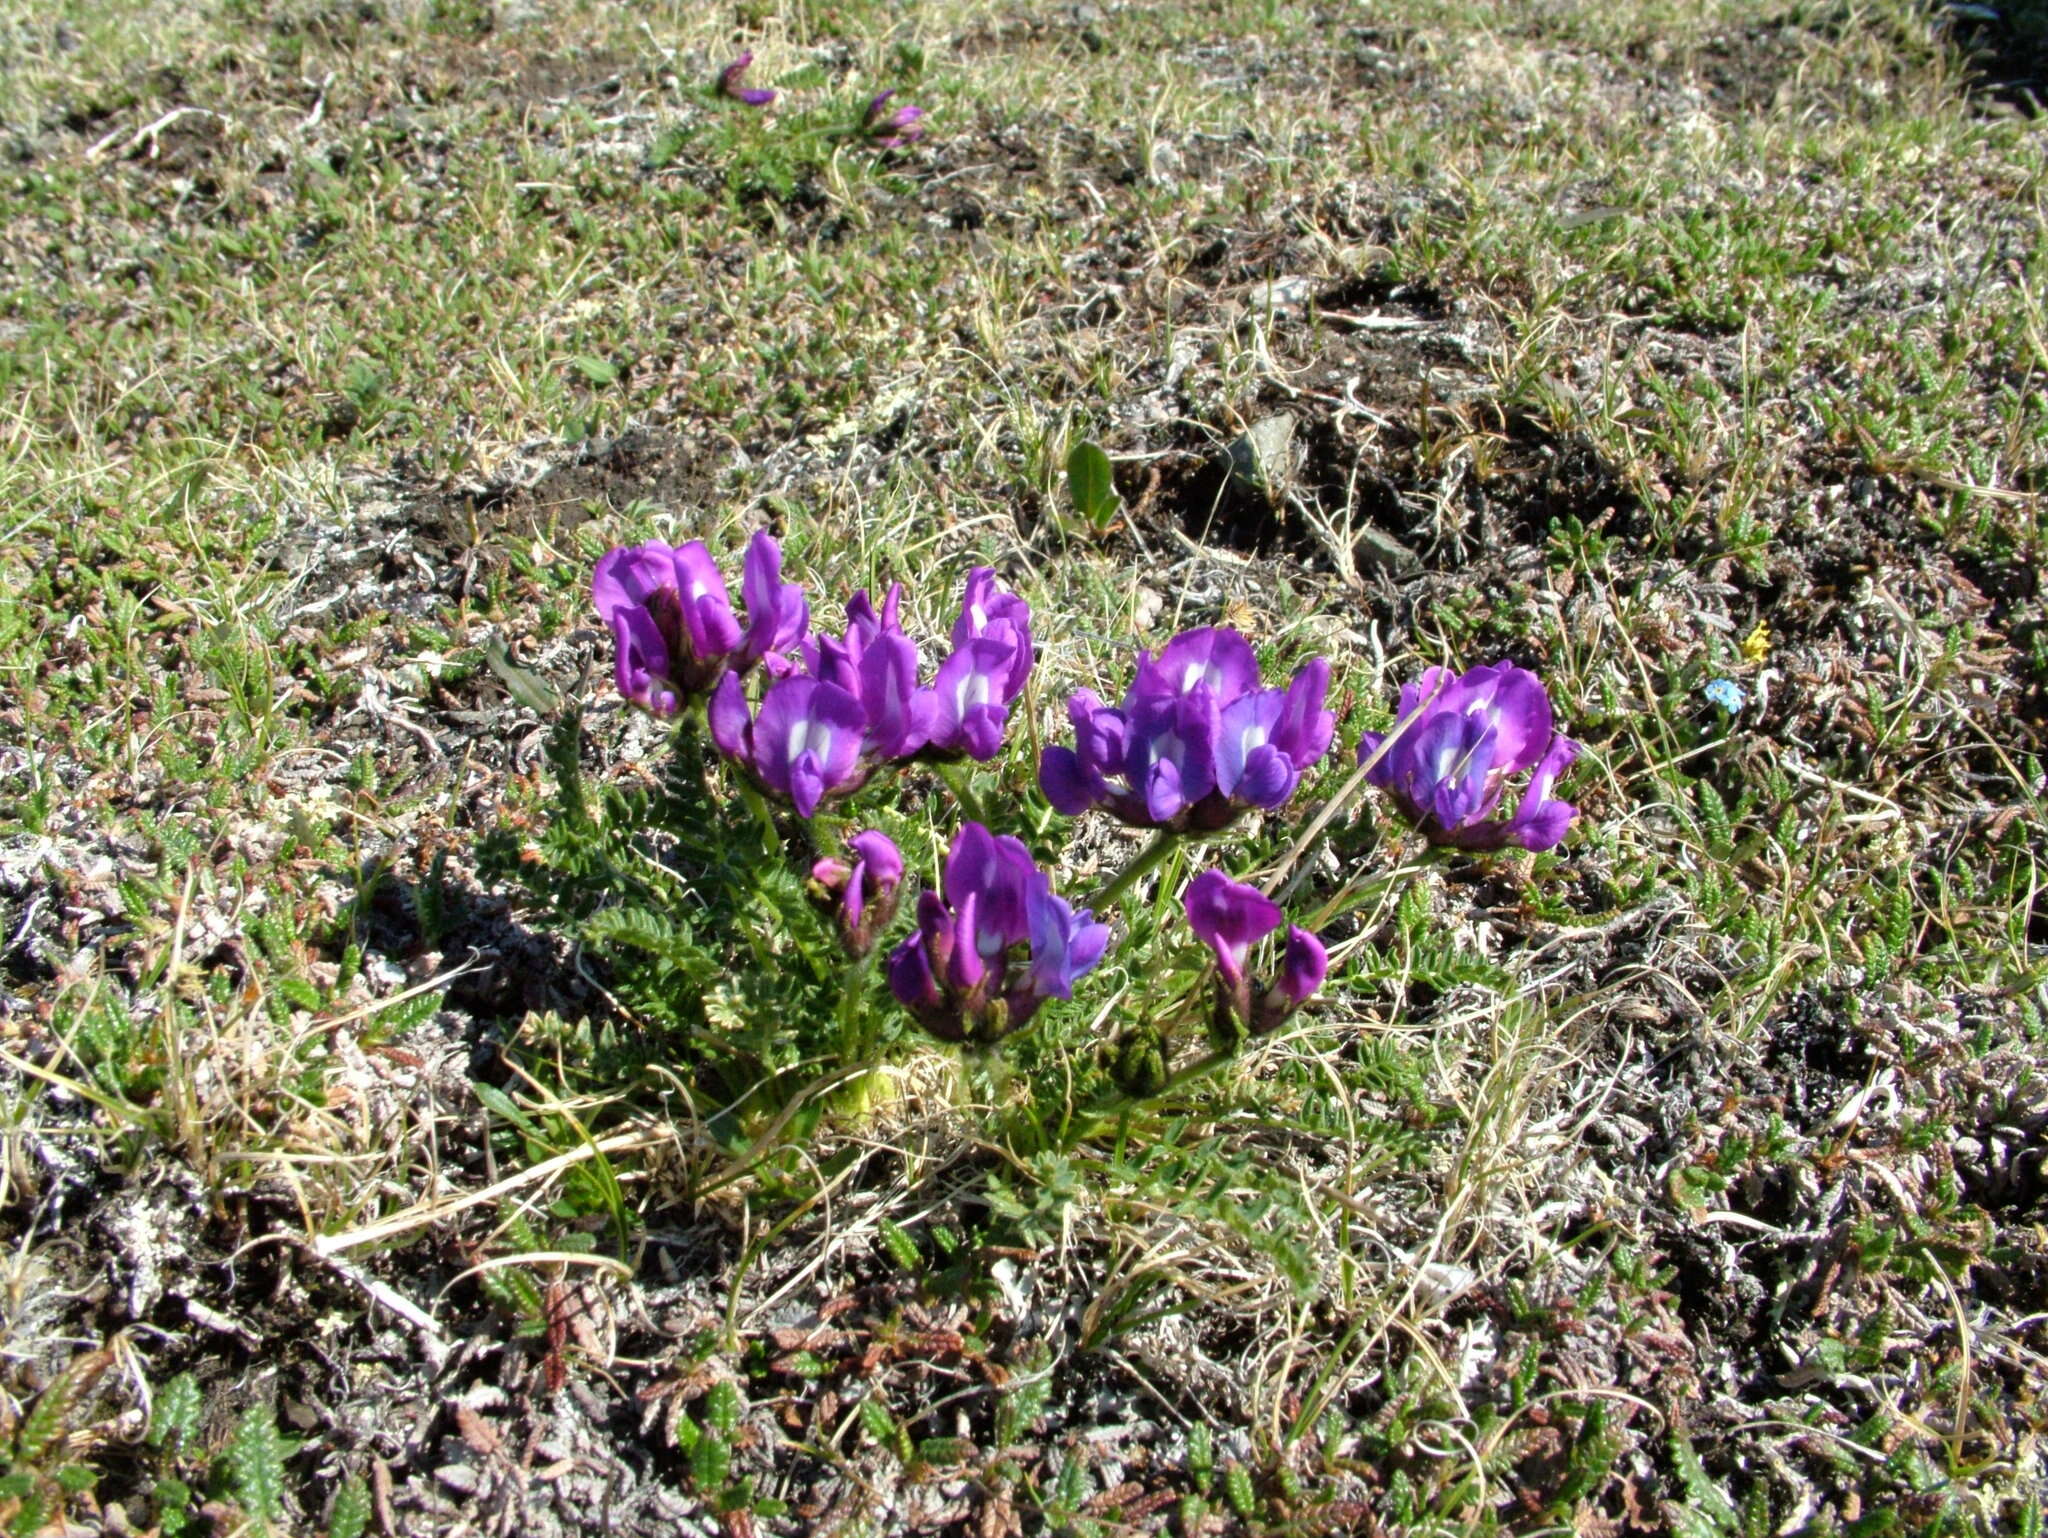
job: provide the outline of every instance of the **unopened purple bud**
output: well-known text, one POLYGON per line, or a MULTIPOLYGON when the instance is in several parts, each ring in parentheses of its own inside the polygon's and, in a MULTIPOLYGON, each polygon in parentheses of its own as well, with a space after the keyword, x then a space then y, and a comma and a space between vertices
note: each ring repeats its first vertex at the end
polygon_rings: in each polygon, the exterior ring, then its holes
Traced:
POLYGON ((747 627, 732 661, 735 668, 743 670, 766 657, 783 654, 802 641, 808 628, 809 609, 800 584, 781 582, 781 555, 779 545, 764 529, 754 535, 742 566, 742 593, 747 613, 747 627))
POLYGON ((878 830, 869 829, 855 834, 848 841, 848 846, 865 866, 870 883, 877 894, 896 891, 903 877, 905 866, 901 852, 892 840, 878 830))
POLYGON ((813 889, 828 907, 834 908, 850 953, 864 956, 895 915, 904 865, 900 851, 887 836, 871 828, 849 838, 848 849, 855 857, 852 864, 830 857, 821 858, 812 866, 813 889))
POLYGON ((746 87, 740 81, 753 62, 754 55, 750 50, 741 54, 721 71, 719 82, 721 93, 748 106, 761 107, 773 102, 777 93, 771 89, 746 87))
POLYGON ((1328 972, 1328 952, 1318 936, 1297 926, 1290 926, 1280 972, 1274 984, 1274 993, 1291 1007, 1298 1007, 1318 991, 1328 972))
POLYGON ((897 93, 891 88, 881 92, 870 101, 863 114, 861 131, 880 147, 889 148, 900 147, 920 137, 924 130, 919 120, 925 115, 925 109, 908 105, 891 109, 888 105, 897 93))

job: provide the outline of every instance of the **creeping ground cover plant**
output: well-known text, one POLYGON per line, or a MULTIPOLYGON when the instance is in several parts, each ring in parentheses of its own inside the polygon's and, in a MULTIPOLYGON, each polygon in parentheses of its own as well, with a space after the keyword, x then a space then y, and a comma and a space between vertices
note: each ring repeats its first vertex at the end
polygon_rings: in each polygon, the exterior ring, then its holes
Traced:
POLYGON ((617 1018, 580 1036, 578 1060, 595 1083, 649 1074, 686 1089, 720 1139, 765 1158, 828 1115, 861 1116, 881 1075, 923 1041, 942 1045, 958 1101, 992 1107, 1009 1146, 1054 1154, 1155 1104, 1182 1103, 1252 1043, 1299 1027, 1359 947, 1346 928, 1367 879, 1323 835, 1362 780, 1442 859, 1554 848, 1577 816, 1556 790, 1577 755, 1536 675, 1509 662, 1427 671, 1403 688, 1389 728, 1358 736, 1356 774, 1342 768, 1327 657, 1269 672, 1248 637, 1228 625, 1189 628, 1153 650, 1132 647, 1119 703, 1078 688, 1064 701, 1065 739, 1047 740, 1032 608, 987 566, 969 570, 936 637, 907 618, 922 606, 899 584, 838 599, 836 625, 784 570, 781 546, 763 530, 740 556, 737 605, 717 554, 701 541, 617 547, 595 563, 591 597, 613 640, 617 696, 664 725, 667 745, 651 770, 592 791, 582 776, 583 717, 572 709, 553 734, 554 812, 530 839, 500 840, 498 869, 521 880, 602 964, 617 1018), (1081 855, 1130 838, 1120 827, 1150 834, 1122 856, 1081 855))

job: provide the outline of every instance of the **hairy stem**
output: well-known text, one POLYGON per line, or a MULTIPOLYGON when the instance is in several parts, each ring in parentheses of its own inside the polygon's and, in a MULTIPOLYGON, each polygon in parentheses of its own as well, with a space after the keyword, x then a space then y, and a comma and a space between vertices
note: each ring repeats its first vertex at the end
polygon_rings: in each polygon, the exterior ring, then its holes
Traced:
POLYGON ((776 826, 772 810, 758 788, 744 778, 739 778, 740 792, 756 816, 762 830, 765 851, 778 853, 782 847, 781 835, 776 826))
POLYGON ((986 811, 972 786, 972 766, 965 764, 944 764, 939 766, 939 772, 952 792, 966 819, 987 826, 989 821, 986 811))
POLYGON ((1151 842, 1115 877, 1089 899, 1089 907, 1098 912, 1119 900, 1132 885, 1155 869, 1174 847, 1179 835, 1171 830, 1162 828, 1156 832, 1151 842))
POLYGON ((1116 1090, 1110 1091, 1106 1098, 1079 1112, 1071 1123, 1062 1129, 1057 1141, 1061 1148, 1070 1149, 1101 1134, 1112 1125, 1117 1126, 1120 1143, 1128 1135, 1130 1119, 1141 1107, 1158 1101, 1204 1078, 1241 1057, 1241 1048, 1211 1051, 1171 1073, 1154 1094, 1139 1096, 1116 1090))

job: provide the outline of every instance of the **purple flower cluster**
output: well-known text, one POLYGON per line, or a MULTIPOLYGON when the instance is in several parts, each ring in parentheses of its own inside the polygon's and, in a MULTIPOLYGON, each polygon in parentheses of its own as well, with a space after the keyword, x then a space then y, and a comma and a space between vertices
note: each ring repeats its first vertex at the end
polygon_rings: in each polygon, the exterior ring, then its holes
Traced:
POLYGON ((1224 827, 1248 807, 1276 808, 1291 796, 1304 772, 1326 753, 1334 734, 1334 715, 1323 707, 1329 679, 1329 663, 1319 657, 1302 666, 1287 688, 1263 689, 1253 649, 1238 631, 1222 627, 1191 630, 1171 640, 1156 658, 1142 654, 1121 708, 1109 707, 1090 691, 1077 691, 1067 702, 1076 745, 1043 750, 1039 782, 1054 808, 1067 816, 1105 805, 1126 824, 1198 831, 1224 827))
POLYGON ((979 567, 970 576, 952 635, 953 649, 930 686, 919 685, 919 650, 900 625, 901 585, 892 587, 878 612, 865 590, 847 603, 847 627, 840 636, 814 635, 801 640, 797 661, 763 693, 758 713, 750 715, 739 676, 726 674, 709 702, 711 736, 722 751, 808 818, 826 798, 856 789, 880 762, 918 757, 991 759, 1000 750, 1010 705, 1020 696, 1034 660, 1028 603, 996 588, 993 570, 979 567))
POLYGON ((859 132, 880 148, 897 148, 905 146, 921 137, 925 131, 921 121, 927 109, 910 105, 892 108, 888 105, 897 92, 891 87, 872 98, 865 109, 859 132))
MULTIPOLYGON (((617 643, 616 682, 626 699, 664 718, 701 697, 712 742, 755 782, 809 818, 892 762, 997 758, 1035 662, 1031 608, 984 567, 970 572, 945 655, 926 682, 918 644, 903 628, 900 583, 875 603, 865 590, 852 595, 838 633, 814 632, 803 589, 783 580, 780 546, 763 531, 752 538, 740 572, 741 612, 706 545, 653 542, 610 550, 594 570, 593 599, 617 643)), ((1265 687, 1251 643, 1235 629, 1208 626, 1177 635, 1155 654, 1142 653, 1119 706, 1080 690, 1066 702, 1074 743, 1044 748, 1037 777, 1054 809, 1071 817, 1097 807, 1162 834, 1103 889, 1104 907, 1166 859, 1178 834, 1218 831, 1252 808, 1280 808, 1332 746, 1329 662, 1314 657, 1283 687, 1265 687)), ((955 833, 937 888, 918 897, 915 929, 888 953, 888 987, 923 1027, 942 1041, 993 1044, 1030 1022, 1047 999, 1064 999, 1105 954, 1109 927, 1061 898, 1022 842, 968 820, 955 833)), ((1536 675, 1505 661, 1456 674, 1434 667, 1402 689, 1395 731, 1364 734, 1357 751, 1367 779, 1387 792, 1433 843, 1473 850, 1554 848, 1578 814, 1554 792, 1581 750, 1555 729, 1552 704, 1536 675)), ((1330 962, 1321 939, 1286 919, 1266 895, 1211 868, 1188 883, 1180 898, 1191 929, 1217 957, 1210 1035, 1220 1054, 1277 1029, 1323 986, 1330 962), (1271 942, 1263 970, 1254 950, 1271 942)), ((809 890, 857 959, 871 955, 897 917, 907 866, 901 849, 870 827, 811 865, 809 890)), ((1154 1095, 1170 1084, 1168 1028, 1145 1012, 1114 1041, 1111 1079, 1129 1095, 1154 1095)), ((887 91, 869 106, 866 131, 915 137, 918 108, 887 113, 887 91)), ((743 54, 720 78, 727 92, 760 105, 739 81, 751 58, 743 54)))
POLYGON ((853 863, 825 856, 814 863, 811 874, 814 891, 836 917, 851 955, 866 956, 881 931, 886 929, 896 913, 905 863, 899 849, 884 833, 871 829, 855 834, 846 841, 853 863))
POLYGON ((721 93, 748 106, 759 107, 772 103, 778 94, 772 89, 748 87, 742 83, 743 77, 754 61, 754 53, 750 50, 742 53, 720 72, 719 87, 721 93))
POLYGON ((780 546, 764 531, 755 535, 743 563, 744 626, 736 615, 726 585, 704 543, 695 540, 676 549, 658 541, 611 550, 597 563, 593 597, 617 644, 617 684, 624 697, 661 717, 674 716, 688 697, 709 693, 708 724, 719 749, 808 818, 827 797, 861 785, 876 763, 917 757, 991 759, 1000 751, 1011 705, 1021 696, 1035 659, 1027 602, 998 588, 992 568, 971 571, 948 654, 931 685, 921 685, 919 650, 900 624, 901 586, 891 587, 879 612, 864 590, 847 603, 847 628, 839 636, 809 634, 810 610, 799 585, 782 582, 780 546), (743 677, 757 662, 773 677, 755 711, 749 708, 743 677))
POLYGON ((941 1040, 991 1043, 1026 1025, 1046 998, 1070 998, 1074 982, 1101 960, 1110 932, 1086 909, 1076 912, 1052 891, 1050 878, 1036 867, 1025 844, 1011 836, 995 837, 981 823, 967 822, 958 831, 944 865, 941 892, 925 891, 918 900, 917 929, 891 955, 887 974, 894 995, 928 1031, 941 1040))
MULTIPOLYGON (((1489 851, 1513 844, 1534 852, 1551 849, 1562 839, 1577 813, 1573 804, 1552 798, 1556 781, 1578 756, 1579 745, 1554 730, 1552 707, 1542 683, 1535 675, 1506 661, 1472 668, 1459 677, 1435 666, 1400 691, 1398 721, 1402 733, 1366 776, 1389 794, 1432 843, 1489 851), (1494 817, 1509 777, 1533 770, 1513 814, 1494 817)), ((1360 763, 1368 762, 1388 734, 1366 733, 1358 746, 1360 763)))
POLYGON ((1320 988, 1328 969, 1327 951, 1317 936, 1295 925, 1289 927, 1277 976, 1256 998, 1248 967, 1251 947, 1278 928, 1284 919, 1280 908, 1255 888, 1229 879, 1219 870, 1211 868, 1188 885, 1182 903, 1191 928, 1216 954, 1218 965, 1217 1034, 1228 1040, 1267 1033, 1277 1028, 1320 988))
POLYGON ((743 628, 735 615, 726 585, 704 543, 695 540, 675 549, 659 541, 614 549, 598 561, 593 580, 594 603, 617 642, 616 683, 626 698, 660 716, 674 716, 686 696, 701 693, 796 644, 808 627, 808 608, 799 586, 781 582, 781 555, 776 541, 764 531, 755 534, 744 561, 742 587, 748 621, 743 628))

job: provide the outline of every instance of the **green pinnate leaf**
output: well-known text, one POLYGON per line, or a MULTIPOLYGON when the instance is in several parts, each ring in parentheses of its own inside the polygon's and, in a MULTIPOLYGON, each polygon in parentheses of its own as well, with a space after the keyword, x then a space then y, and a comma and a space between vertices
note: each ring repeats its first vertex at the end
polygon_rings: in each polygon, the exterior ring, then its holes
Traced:
POLYGON ((887 1407, 879 1399, 871 1397, 860 1402, 859 1413, 862 1427, 871 1440, 884 1447, 893 1446, 895 1441, 895 1423, 887 1407))
POLYGON ((705 1431, 690 1453, 691 1479, 699 1491, 709 1493, 722 1489, 728 1481, 730 1473, 731 1447, 726 1438, 714 1431, 705 1431))
POLYGON ((1231 1507, 1241 1520, 1250 1521, 1256 1509, 1256 1496, 1252 1480, 1247 1470, 1240 1464, 1233 1463, 1224 1472, 1224 1492, 1231 1507))
POLYGON ((1673 1464, 1688 1499, 1674 1509, 1677 1528, 1685 1538, 1719 1538, 1737 1531, 1739 1518, 1735 1506, 1723 1490, 1706 1472, 1690 1440, 1681 1433, 1674 1433, 1670 1443, 1673 1464))
POLYGON ((99 1475, 92 1469, 82 1464, 68 1464, 57 1469, 53 1477, 60 1488, 68 1495, 78 1495, 93 1488, 99 1475))
POLYGON ((112 1361, 112 1353, 103 1350, 82 1354, 67 1365, 39 1396, 17 1430, 14 1446, 15 1462, 33 1464, 42 1458, 69 1430, 72 1413, 100 1379, 112 1361))
POLYGON ((158 1531, 162 1538, 180 1538, 192 1528, 193 1516, 192 1510, 193 1492, 185 1482, 173 1477, 157 1479, 152 1492, 158 1531))
POLYGON ((709 1425, 724 1437, 731 1438, 738 1428, 742 1411, 742 1406, 737 1386, 730 1380, 721 1380, 710 1387, 706 1397, 706 1418, 709 1425))
POLYGON ((878 1233, 882 1243, 898 1266, 905 1271, 915 1273, 921 1269, 921 1258, 914 1242, 900 1226, 885 1218, 878 1225, 878 1233))
POLYGON ((265 1531, 282 1517, 284 1501, 285 1465, 290 1449, 267 1405, 252 1405, 243 1412, 224 1454, 229 1485, 239 1505, 265 1531))
POLYGON ((367 1530, 373 1512, 370 1494, 366 1483, 357 1475, 344 1482, 336 1492, 329 1517, 328 1538, 361 1538, 367 1530))

